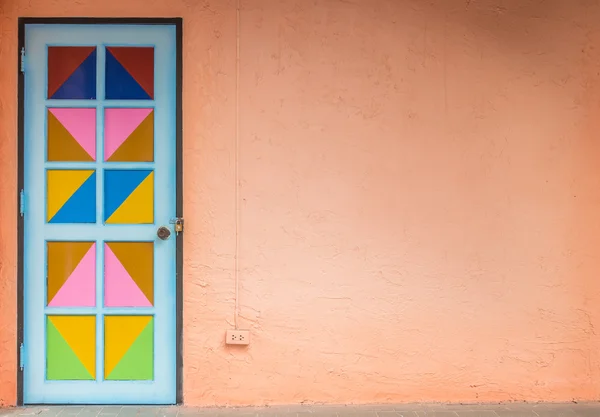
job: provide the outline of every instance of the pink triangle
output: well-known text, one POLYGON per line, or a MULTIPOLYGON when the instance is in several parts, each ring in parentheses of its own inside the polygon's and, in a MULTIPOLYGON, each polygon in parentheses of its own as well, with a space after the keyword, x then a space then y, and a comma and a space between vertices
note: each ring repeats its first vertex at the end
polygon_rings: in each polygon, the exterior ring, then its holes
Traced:
POLYGON ((106 161, 113 154, 144 120, 152 111, 152 108, 110 108, 105 109, 104 134, 104 160, 106 161))
POLYGON ((51 108, 50 111, 88 154, 95 160, 96 158, 96 108, 51 108))
POLYGON ((78 264, 69 277, 48 305, 51 307, 95 307, 96 271, 96 261, 95 242, 78 264))
POLYGON ((108 307, 151 307, 152 305, 123 266, 109 246, 105 243, 105 283, 104 304, 108 307))

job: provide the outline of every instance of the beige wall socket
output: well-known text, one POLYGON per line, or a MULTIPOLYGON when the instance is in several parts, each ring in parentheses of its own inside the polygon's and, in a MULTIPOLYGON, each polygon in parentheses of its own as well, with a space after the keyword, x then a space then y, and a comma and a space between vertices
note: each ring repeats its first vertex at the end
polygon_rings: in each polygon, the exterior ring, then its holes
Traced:
POLYGON ((235 345, 248 345, 250 341, 250 332, 247 330, 227 330, 226 335, 226 344, 235 345))

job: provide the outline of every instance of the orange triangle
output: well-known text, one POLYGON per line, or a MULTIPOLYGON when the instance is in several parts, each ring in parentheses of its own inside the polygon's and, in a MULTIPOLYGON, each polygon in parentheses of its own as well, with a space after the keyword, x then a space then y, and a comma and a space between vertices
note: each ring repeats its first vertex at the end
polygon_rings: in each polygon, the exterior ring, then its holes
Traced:
POLYGON ((154 244, 151 242, 108 242, 110 248, 142 292, 152 305, 154 301, 154 244))
POLYGON ((153 110, 108 159, 109 162, 152 162, 154 159, 154 113, 153 110))
POLYGON ((48 263, 47 270, 47 303, 51 301, 91 247, 94 242, 47 242, 48 263))
POLYGON ((52 113, 48 109, 47 128, 48 141, 47 144, 48 148, 47 161, 57 161, 90 162, 94 160, 81 146, 79 143, 68 131, 52 113))

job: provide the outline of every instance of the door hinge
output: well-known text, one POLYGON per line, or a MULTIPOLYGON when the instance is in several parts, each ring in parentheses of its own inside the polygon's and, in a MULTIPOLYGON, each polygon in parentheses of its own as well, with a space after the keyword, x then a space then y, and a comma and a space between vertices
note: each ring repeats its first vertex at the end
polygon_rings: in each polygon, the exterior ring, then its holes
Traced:
POLYGON ((25 363, 24 352, 24 345, 25 344, 21 343, 19 349, 19 362, 20 370, 23 371, 25 363))
POLYGON ((21 48, 20 63, 20 69, 22 73, 25 73, 26 67, 26 60, 25 47, 21 48))
POLYGON ((19 208, 21 217, 23 217, 23 216, 25 212, 25 194, 23 189, 20 190, 19 199, 19 208))

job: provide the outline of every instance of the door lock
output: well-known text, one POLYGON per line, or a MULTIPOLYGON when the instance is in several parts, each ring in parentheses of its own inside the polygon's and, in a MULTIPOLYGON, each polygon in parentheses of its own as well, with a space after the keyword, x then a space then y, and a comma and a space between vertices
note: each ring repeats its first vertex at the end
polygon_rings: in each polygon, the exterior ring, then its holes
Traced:
POLYGON ((158 228, 157 232, 157 236, 162 240, 167 240, 170 236, 171 232, 170 231, 167 227, 163 226, 162 226, 158 228))
POLYGON ((172 224, 174 224, 174 229, 177 235, 181 232, 183 232, 184 224, 184 219, 181 217, 177 217, 170 220, 171 225, 172 224))

